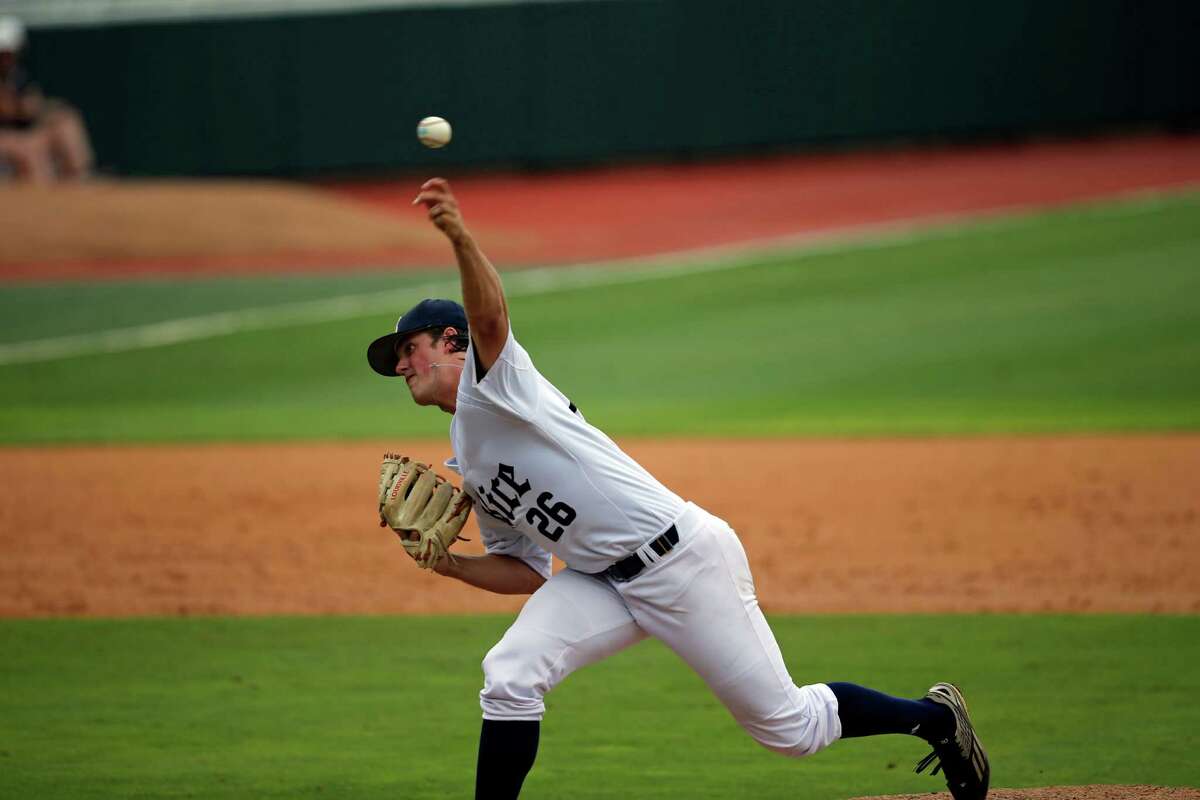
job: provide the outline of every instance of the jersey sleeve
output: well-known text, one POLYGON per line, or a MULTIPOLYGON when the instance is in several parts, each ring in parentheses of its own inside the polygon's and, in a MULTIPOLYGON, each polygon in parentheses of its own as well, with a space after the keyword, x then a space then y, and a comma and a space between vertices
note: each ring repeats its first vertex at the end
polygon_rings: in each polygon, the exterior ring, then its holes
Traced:
POLYGON ((469 344, 464 367, 464 379, 460 385, 460 391, 477 400, 481 400, 517 417, 532 418, 537 414, 541 396, 539 389, 539 375, 528 353, 516 340, 510 326, 504 346, 494 364, 480 377, 474 343, 469 344))
POLYGON ((514 529, 506 527, 482 514, 475 515, 480 529, 482 541, 488 554, 497 554, 518 558, 545 579, 551 577, 552 565, 552 558, 551 554, 525 535, 514 529))

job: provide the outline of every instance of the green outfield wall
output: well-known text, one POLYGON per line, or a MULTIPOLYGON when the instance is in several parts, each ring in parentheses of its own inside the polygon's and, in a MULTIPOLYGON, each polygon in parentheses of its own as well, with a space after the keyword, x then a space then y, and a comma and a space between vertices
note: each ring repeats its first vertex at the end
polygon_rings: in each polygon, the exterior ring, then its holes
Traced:
POLYGON ((1151 122, 1190 124, 1200 116, 1200 2, 1145 0, 982 0, 978 2, 851 0, 604 0, 580 2, 426 6, 291 16, 37 27, 31 33, 30 65, 47 92, 69 98, 86 112, 101 163, 122 174, 309 174, 480 165, 557 166, 639 157, 692 158, 700 155, 879 141, 1074 132, 1151 122), (455 124, 456 140, 444 152, 425 151, 414 140, 415 121, 428 114, 444 115, 455 124))

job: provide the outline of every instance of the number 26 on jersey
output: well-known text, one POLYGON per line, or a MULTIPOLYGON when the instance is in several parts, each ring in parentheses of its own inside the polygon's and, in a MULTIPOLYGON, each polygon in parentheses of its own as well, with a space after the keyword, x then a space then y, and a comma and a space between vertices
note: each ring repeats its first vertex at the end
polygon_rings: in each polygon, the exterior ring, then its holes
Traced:
MULTIPOLYGON (((515 526, 517 512, 524 496, 533 490, 530 480, 518 481, 514 466, 499 463, 496 476, 490 482, 489 487, 476 486, 480 506, 492 517, 510 526, 515 526)), ((544 490, 537 495, 535 504, 526 510, 524 516, 526 522, 551 541, 557 542, 576 518, 578 512, 566 502, 556 502, 553 493, 544 490)))

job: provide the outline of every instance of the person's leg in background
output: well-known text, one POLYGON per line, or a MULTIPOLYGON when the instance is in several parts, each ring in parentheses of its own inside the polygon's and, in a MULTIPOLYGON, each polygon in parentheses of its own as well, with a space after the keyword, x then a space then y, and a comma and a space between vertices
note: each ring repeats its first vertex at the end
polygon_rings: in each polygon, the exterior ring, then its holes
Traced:
POLYGON ((45 131, 35 127, 26 129, 0 129, 0 158, 7 162, 18 181, 41 185, 52 183, 54 176, 50 138, 45 131))
POLYGON ((91 175, 94 159, 93 152, 83 118, 77 110, 63 103, 52 102, 45 115, 43 123, 49 137, 51 150, 61 178, 65 180, 81 180, 91 175))

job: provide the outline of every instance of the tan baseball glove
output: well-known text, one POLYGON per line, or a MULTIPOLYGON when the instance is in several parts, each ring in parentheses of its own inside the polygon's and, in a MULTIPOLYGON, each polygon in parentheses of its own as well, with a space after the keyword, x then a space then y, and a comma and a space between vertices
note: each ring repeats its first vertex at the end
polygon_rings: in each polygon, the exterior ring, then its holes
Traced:
POLYGON ((382 463, 379 487, 379 504, 380 524, 389 526, 400 535, 404 548, 423 569, 432 569, 457 539, 471 511, 472 501, 464 492, 433 472, 429 466, 398 454, 386 453, 382 463))

